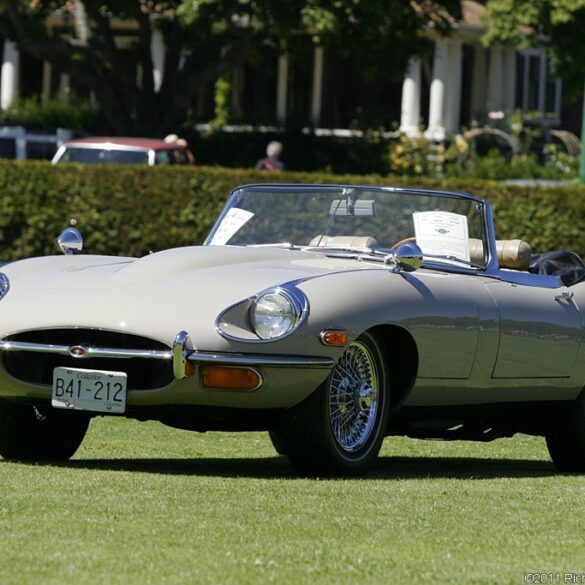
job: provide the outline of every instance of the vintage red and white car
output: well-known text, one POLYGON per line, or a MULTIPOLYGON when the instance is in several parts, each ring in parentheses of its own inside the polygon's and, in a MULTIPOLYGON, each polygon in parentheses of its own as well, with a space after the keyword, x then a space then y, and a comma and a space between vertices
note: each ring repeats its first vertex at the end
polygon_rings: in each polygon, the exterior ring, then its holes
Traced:
POLYGON ((51 162, 53 165, 71 162, 90 164, 105 164, 109 163, 122 164, 144 164, 151 166, 166 164, 192 164, 194 159, 186 141, 170 134, 171 140, 165 139, 122 137, 89 137, 70 140, 58 148, 51 162))
POLYGON ((261 184, 236 188, 203 245, 166 250, 138 258, 82 255, 80 232, 68 227, 58 239, 66 255, 19 260, 1 267, 0 285, 0 454, 8 459, 64 460, 73 456, 94 416, 115 416, 158 421, 176 428, 197 431, 230 430, 268 430, 275 448, 305 475, 363 474, 372 464, 386 435, 486 441, 520 432, 545 436, 554 464, 563 471, 585 471, 585 351, 582 309, 585 305, 584 265, 571 253, 534 254, 523 240, 497 241, 490 203, 466 194, 363 186, 261 184))

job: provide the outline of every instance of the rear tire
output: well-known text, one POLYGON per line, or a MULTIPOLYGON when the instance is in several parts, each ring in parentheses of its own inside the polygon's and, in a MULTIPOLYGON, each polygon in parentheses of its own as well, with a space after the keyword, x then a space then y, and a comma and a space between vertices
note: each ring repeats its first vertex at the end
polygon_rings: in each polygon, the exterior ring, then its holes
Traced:
POLYGON ((281 431, 273 429, 269 431, 269 437, 271 441, 274 448, 278 455, 282 456, 286 456, 286 439, 283 443, 282 435, 281 431))
POLYGON ((2 402, 0 406, 0 454, 5 460, 65 461, 72 457, 82 443, 88 428, 90 420, 88 416, 75 412, 61 411, 47 407, 40 407, 2 402))
POLYGON ((325 382, 308 398, 285 414, 281 428, 270 434, 277 451, 286 455, 300 474, 312 476, 354 476, 366 473, 379 452, 385 433, 390 403, 389 377, 386 371, 383 354, 375 337, 369 333, 365 333, 349 345, 325 382))
POLYGON ((585 390, 572 406, 571 406, 550 424, 549 429, 545 436, 548 449, 552 460, 559 471, 585 473, 585 390))

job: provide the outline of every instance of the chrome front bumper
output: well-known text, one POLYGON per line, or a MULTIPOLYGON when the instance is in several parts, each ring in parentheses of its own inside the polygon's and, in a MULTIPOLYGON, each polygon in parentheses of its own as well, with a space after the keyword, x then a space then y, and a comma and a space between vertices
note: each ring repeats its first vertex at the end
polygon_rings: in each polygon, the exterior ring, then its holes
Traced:
POLYGON ((21 351, 46 353, 71 357, 81 360, 88 358, 118 358, 122 359, 137 358, 165 360, 172 360, 174 377, 178 379, 186 377, 186 366, 187 362, 200 363, 224 364, 235 366, 314 368, 331 369, 335 363, 333 359, 322 357, 288 356, 281 356, 257 354, 223 353, 202 352, 193 348, 187 331, 182 331, 177 334, 171 350, 149 350, 112 348, 83 345, 76 345, 72 346, 11 341, 0 341, 0 351, 21 351))

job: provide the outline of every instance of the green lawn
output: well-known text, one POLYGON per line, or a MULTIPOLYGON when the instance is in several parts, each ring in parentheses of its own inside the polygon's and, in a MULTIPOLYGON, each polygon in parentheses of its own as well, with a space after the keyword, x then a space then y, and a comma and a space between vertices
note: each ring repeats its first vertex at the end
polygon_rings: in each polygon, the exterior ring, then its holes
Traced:
POLYGON ((0 461, 0 585, 64 584, 293 583, 524 583, 525 572, 560 573, 561 584, 565 573, 585 573, 585 477, 558 475, 552 467, 542 439, 520 436, 487 444, 426 442, 388 437, 375 470, 364 480, 298 480, 285 459, 274 457, 267 434, 197 434, 168 429, 159 424, 97 418, 76 458, 66 466, 28 465, 0 461))

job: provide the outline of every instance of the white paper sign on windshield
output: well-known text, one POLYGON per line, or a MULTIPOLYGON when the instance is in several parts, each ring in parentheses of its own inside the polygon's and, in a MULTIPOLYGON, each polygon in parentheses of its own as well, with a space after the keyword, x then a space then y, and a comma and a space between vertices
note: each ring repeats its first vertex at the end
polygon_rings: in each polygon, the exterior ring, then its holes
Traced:
POLYGON ((468 225, 466 216, 444 211, 429 211, 427 212, 414 212, 413 217, 416 241, 424 254, 446 256, 450 256, 470 262, 469 248, 468 225))
POLYGON ((238 208, 232 207, 234 208, 230 208, 222 220, 220 225, 214 234, 210 243, 210 245, 226 245, 232 237, 254 216, 254 213, 238 208))

